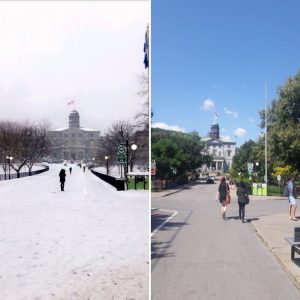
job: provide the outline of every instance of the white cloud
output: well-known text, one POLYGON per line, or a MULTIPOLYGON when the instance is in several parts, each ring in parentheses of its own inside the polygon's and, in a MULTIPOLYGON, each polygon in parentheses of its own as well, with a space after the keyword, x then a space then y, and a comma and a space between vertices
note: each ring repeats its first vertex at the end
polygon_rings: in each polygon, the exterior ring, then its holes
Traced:
POLYGON ((225 106, 224 110, 226 114, 233 115, 236 119, 238 117, 238 113, 230 110, 226 107, 225 106))
POLYGON ((227 130, 225 128, 221 128, 221 132, 225 133, 227 130))
POLYGON ((242 128, 238 128, 234 131, 234 135, 238 137, 242 137, 246 135, 246 130, 242 128))
POLYGON ((250 123, 254 123, 255 121, 253 118, 249 117, 249 119, 248 119, 250 123))
POLYGON ((228 136, 221 136, 221 139, 228 142, 232 140, 231 139, 230 136, 226 135, 228 136))
POLYGON ((171 130, 181 132, 185 132, 185 129, 180 127, 177 125, 167 125, 166 123, 160 122, 158 122, 151 125, 153 126, 151 127, 155 128, 159 128, 167 130, 171 130))
POLYGON ((207 111, 213 109, 215 106, 214 101, 210 98, 209 98, 205 100, 204 99, 201 109, 207 111))

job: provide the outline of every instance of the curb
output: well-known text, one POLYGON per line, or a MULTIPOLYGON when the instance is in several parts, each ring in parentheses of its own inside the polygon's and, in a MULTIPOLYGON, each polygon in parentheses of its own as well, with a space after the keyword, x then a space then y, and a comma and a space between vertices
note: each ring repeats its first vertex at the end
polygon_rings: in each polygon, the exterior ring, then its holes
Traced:
POLYGON ((169 193, 162 196, 160 197, 165 197, 176 193, 180 192, 184 190, 184 188, 181 189, 176 191, 174 191, 169 193))
POLYGON ((251 224, 257 236, 271 253, 272 253, 276 260, 281 266, 284 272, 286 273, 298 290, 300 290, 300 277, 295 276, 289 269, 289 268, 284 262, 281 258, 276 252, 276 248, 272 248, 269 244, 264 238, 263 236, 256 227, 252 224, 251 224))

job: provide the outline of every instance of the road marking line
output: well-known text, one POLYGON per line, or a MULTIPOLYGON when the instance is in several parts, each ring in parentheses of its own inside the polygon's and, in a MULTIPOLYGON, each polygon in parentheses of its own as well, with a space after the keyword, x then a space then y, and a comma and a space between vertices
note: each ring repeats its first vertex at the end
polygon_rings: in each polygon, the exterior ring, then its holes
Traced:
POLYGON ((173 212, 173 214, 166 220, 161 224, 151 233, 151 237, 155 234, 168 222, 178 214, 178 211, 174 211, 162 209, 158 209, 158 210, 170 212, 173 212))

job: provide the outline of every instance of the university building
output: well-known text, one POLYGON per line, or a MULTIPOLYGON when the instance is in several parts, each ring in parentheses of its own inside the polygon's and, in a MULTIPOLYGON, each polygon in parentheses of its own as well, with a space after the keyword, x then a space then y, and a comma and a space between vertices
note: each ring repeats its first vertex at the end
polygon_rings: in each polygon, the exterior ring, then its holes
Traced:
POLYGON ((61 128, 56 129, 48 132, 48 137, 51 144, 49 158, 50 161, 58 162, 63 160, 84 161, 91 161, 95 157, 97 153, 97 149, 99 141, 100 131, 84 127, 80 127, 80 118, 79 114, 76 110, 72 110, 69 116, 69 127, 61 128))
POLYGON ((211 167, 206 167, 211 171, 215 171, 223 173, 229 172, 231 167, 233 158, 236 152, 236 143, 227 141, 220 138, 220 132, 218 123, 214 122, 211 126, 211 130, 208 135, 208 137, 203 138, 202 141, 204 141, 206 145, 204 152, 211 155, 213 159, 211 167))

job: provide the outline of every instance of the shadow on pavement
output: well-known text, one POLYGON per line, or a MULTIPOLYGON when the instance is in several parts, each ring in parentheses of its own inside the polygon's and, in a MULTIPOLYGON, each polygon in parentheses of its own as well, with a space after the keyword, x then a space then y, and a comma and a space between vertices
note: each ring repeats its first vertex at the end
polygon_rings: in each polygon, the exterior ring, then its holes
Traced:
POLYGON ((169 243, 163 242, 159 242, 153 241, 151 244, 151 259, 155 259, 165 257, 173 257, 174 255, 174 253, 169 253, 167 252, 169 247, 170 247, 169 243))
POLYGON ((152 236, 151 251, 151 258, 154 259, 166 257, 173 257, 175 253, 168 253, 168 250, 171 244, 179 229, 183 227, 184 225, 188 225, 188 223, 184 222, 171 222, 173 221, 166 222, 173 212, 172 211, 168 212, 163 210, 157 209, 152 209, 151 212, 151 232, 152 232, 158 228, 159 226, 163 225, 159 230, 160 231, 164 231, 171 230, 175 233, 171 236, 171 239, 167 242, 163 242, 155 241, 157 240, 153 237, 152 236))
MULTIPOLYGON (((245 222, 247 223, 251 223, 250 222, 259 220, 259 218, 257 217, 253 218, 245 218, 245 222)), ((226 220, 240 220, 239 217, 240 216, 233 216, 229 217, 226 217, 226 220)))

